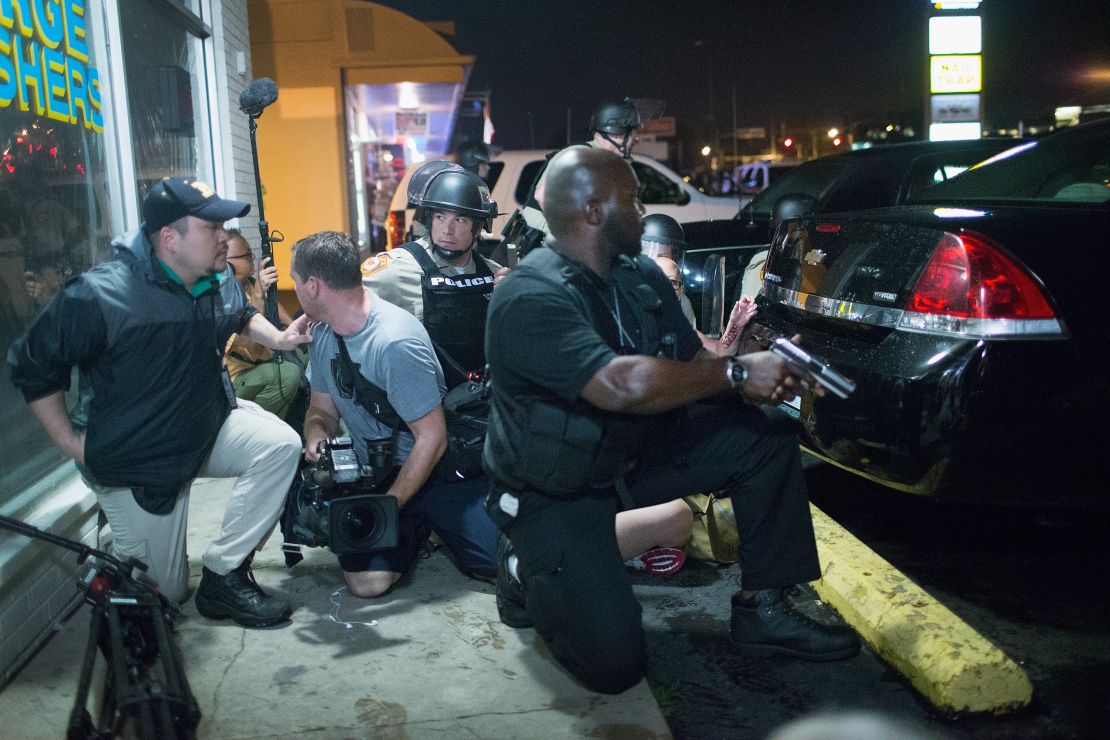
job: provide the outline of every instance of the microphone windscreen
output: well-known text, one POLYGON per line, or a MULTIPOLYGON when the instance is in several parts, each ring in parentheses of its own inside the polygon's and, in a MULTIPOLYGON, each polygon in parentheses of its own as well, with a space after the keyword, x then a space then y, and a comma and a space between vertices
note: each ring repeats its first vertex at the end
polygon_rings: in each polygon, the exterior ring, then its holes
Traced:
POLYGON ((276 83, 270 78, 258 78, 249 83, 247 87, 241 92, 239 99, 239 106, 241 111, 249 115, 258 115, 268 106, 278 99, 278 89, 276 83))

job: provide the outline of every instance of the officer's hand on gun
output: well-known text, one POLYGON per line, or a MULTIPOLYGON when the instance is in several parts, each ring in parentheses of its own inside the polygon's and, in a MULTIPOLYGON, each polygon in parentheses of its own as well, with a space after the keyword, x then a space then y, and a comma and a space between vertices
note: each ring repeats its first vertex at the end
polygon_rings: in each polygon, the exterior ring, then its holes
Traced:
MULTIPOLYGON (((826 389, 811 375, 770 351, 762 351, 741 356, 743 362, 748 371, 748 376, 743 388, 744 395, 754 402, 775 404, 793 400, 803 388, 809 388, 815 396, 822 397, 826 394, 826 389)), ((800 341, 800 335, 796 335, 790 339, 796 344, 800 341)))
POLYGON ((780 337, 774 340, 769 351, 746 355, 744 363, 748 370, 748 377, 744 389, 745 394, 754 400, 776 402, 793 400, 801 389, 811 389, 815 396, 822 397, 829 393, 841 399, 848 399, 856 390, 856 383, 836 370, 823 360, 810 354, 800 346, 800 334, 790 338, 780 337), (768 354, 777 362, 771 362, 762 357, 768 354), (758 375, 754 368, 760 369, 758 375))

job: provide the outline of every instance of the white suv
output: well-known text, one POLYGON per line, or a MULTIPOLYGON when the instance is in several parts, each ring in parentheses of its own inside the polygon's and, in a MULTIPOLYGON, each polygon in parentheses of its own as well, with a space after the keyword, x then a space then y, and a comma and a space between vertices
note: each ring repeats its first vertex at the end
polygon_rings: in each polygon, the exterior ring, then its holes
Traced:
MULTIPOLYGON (((648 214, 659 213, 670 215, 681 223, 732 218, 738 213, 739 203, 737 198, 707 196, 690 185, 674 172, 656 160, 646 156, 634 154, 632 164, 641 185, 641 199, 648 214)), ((501 152, 490 164, 491 195, 496 202, 500 214, 493 224, 492 233, 495 239, 500 240, 503 228, 514 211, 523 205, 530 192, 533 181, 545 162, 550 150, 510 150, 501 152)), ((418 166, 414 165, 409 168, 395 190, 391 203, 387 226, 390 247, 397 246, 405 240, 405 234, 413 221, 414 209, 406 208, 408 184, 411 174, 418 166)))

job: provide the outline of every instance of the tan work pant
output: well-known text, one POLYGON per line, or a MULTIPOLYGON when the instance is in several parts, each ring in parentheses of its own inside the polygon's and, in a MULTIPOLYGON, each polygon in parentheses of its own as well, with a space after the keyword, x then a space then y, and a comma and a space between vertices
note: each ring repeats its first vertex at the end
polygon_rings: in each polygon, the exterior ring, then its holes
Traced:
MULTIPOLYGON (((236 478, 226 507, 220 531, 202 556, 202 565, 219 575, 225 575, 263 546, 279 517, 301 453, 301 440, 289 426, 253 402, 240 400, 238 408, 232 410, 219 432, 212 452, 198 473, 199 478, 236 478)), ((158 585, 163 595, 174 601, 183 601, 187 595, 189 573, 186 540, 191 483, 179 494, 172 511, 164 515, 151 514, 137 504, 130 489, 92 486, 111 527, 113 537, 112 552, 118 558, 136 557, 150 566, 145 577, 158 585)))

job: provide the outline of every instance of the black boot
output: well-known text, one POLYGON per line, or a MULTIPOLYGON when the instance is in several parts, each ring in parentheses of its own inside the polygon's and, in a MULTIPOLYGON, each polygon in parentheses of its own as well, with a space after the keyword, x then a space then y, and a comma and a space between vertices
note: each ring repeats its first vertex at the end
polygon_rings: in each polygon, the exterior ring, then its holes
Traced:
POLYGON ((516 629, 528 628, 534 626, 526 611, 524 594, 521 584, 511 576, 508 570, 508 558, 513 552, 511 543, 505 535, 501 533, 498 545, 497 562, 496 603, 499 617, 502 623, 516 629))
POLYGON ((758 657, 781 654, 814 661, 829 661, 849 658, 859 653, 860 645, 858 637, 850 627, 821 624, 798 612, 786 597, 782 589, 759 590, 751 600, 742 599, 739 594, 733 595, 730 630, 732 641, 738 653, 758 657))
POLYGON ((291 610, 287 602, 280 598, 266 595, 256 582, 250 567, 251 559, 249 558, 223 577, 204 567, 200 584, 196 594, 196 607, 200 614, 211 619, 230 618, 246 628, 264 628, 280 625, 289 619, 291 610))

